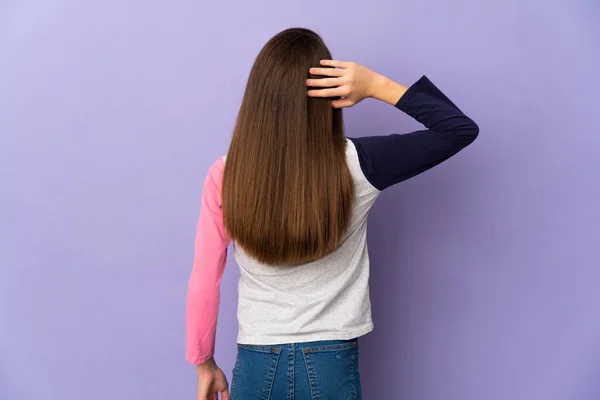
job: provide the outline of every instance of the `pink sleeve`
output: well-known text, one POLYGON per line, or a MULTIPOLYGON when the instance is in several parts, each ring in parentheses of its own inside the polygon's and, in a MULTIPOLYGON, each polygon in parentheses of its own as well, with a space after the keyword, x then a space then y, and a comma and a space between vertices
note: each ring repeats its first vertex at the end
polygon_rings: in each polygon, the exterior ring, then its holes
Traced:
POLYGON ((221 156, 210 168, 204 182, 199 219, 198 219, 195 243, 193 267, 189 280, 186 304, 186 360, 193 364, 201 364, 210 358, 214 353, 217 319, 220 300, 220 283, 222 279, 227 258, 227 248, 231 240, 225 231, 222 217, 221 198, 222 179, 224 166, 224 161, 221 156))

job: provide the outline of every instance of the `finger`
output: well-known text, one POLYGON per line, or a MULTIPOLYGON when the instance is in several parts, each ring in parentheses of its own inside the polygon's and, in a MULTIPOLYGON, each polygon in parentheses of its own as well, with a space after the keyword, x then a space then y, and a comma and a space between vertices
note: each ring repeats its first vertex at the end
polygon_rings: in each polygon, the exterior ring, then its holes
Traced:
POLYGON ((208 394, 204 391, 199 390, 198 393, 197 400, 212 400, 212 394, 208 394))
POLYGON ((330 66, 341 68, 346 68, 348 67, 350 63, 345 61, 337 60, 332 60, 324 59, 319 61, 321 65, 330 66))
POLYGON ((218 396, 218 392, 216 392, 212 394, 210 398, 210 400, 219 400, 218 396))
POLYGON ((313 79, 307 79, 306 82, 307 86, 316 87, 332 87, 339 86, 343 83, 341 78, 315 78, 313 79))
MULTIPOLYGON (((218 393, 211 393, 213 392, 201 395, 199 393, 198 398, 198 400, 214 400, 216 395, 217 397, 218 395, 218 393)), ((216 399, 218 400, 218 398, 216 399)))
POLYGON ((338 87, 336 88, 320 89, 314 90, 310 90, 308 91, 308 95, 312 97, 330 97, 343 96, 345 92, 346 91, 342 88, 338 87))
POLYGON ((332 106, 335 108, 341 108, 350 107, 355 104, 354 103, 353 101, 347 98, 343 98, 341 99, 333 100, 332 102, 332 106))
POLYGON ((222 400, 230 400, 229 393, 228 394, 228 389, 225 389, 225 390, 221 392, 221 396, 222 400))
POLYGON ((339 77, 344 75, 345 71, 343 69, 331 68, 323 68, 313 67, 309 69, 309 72, 314 75, 331 76, 335 76, 339 77))

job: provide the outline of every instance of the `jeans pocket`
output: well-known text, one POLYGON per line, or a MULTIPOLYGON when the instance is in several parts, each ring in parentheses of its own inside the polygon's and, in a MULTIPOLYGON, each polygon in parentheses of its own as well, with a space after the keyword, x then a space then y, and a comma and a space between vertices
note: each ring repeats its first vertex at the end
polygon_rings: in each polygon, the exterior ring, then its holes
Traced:
POLYGON ((343 400, 354 400, 358 399, 357 388, 360 383, 356 382, 358 375, 357 350, 356 341, 352 341, 346 343, 309 347, 302 349, 302 351, 308 374, 311 393, 311 398, 314 400, 320 399, 343 400))
POLYGON ((238 344, 238 352, 232 378, 231 387, 231 400, 269 400, 281 349, 280 347, 251 345, 238 344))

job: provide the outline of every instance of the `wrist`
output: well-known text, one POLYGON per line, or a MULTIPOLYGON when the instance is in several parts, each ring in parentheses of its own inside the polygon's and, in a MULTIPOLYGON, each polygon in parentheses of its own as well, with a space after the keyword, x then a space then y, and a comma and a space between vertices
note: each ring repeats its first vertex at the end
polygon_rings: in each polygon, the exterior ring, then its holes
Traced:
POLYGON ((216 361, 215 363, 214 357, 211 357, 204 362, 200 364, 196 364, 196 369, 199 373, 210 370, 216 366, 216 361))
POLYGON ((368 96, 379 100, 386 84, 386 77, 378 73, 374 72, 374 76, 373 76, 369 90, 368 96))
POLYGON ((372 90, 372 97, 378 100, 383 101, 394 106, 406 91, 407 87, 404 86, 381 74, 377 74, 373 81, 372 90))

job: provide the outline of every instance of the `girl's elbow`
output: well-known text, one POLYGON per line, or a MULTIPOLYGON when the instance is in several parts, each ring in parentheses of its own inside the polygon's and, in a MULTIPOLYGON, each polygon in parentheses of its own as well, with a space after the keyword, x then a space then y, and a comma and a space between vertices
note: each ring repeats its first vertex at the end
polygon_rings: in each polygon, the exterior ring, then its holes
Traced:
POLYGON ((475 141, 475 140, 479 135, 479 129, 480 131, 478 124, 474 121, 470 119, 469 118, 469 122, 467 125, 464 130, 464 134, 465 138, 468 143, 469 144, 475 141))

